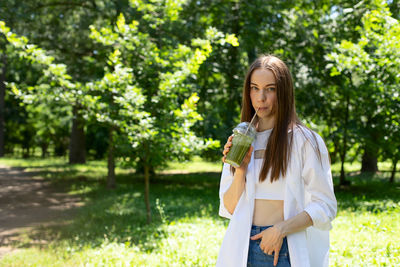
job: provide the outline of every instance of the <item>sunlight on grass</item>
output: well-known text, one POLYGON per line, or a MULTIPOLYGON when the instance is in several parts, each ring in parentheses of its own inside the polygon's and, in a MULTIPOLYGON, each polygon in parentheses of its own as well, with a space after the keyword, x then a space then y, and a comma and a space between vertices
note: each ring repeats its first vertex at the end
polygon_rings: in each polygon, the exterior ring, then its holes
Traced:
POLYGON ((376 214, 369 212, 360 213, 343 211, 333 222, 333 229, 331 232, 331 266, 396 266, 400 257, 400 235, 398 231, 400 218, 400 204, 395 212, 385 212, 376 214))
POLYGON ((188 162, 172 162, 168 164, 168 168, 165 170, 161 171, 161 173, 177 173, 181 172, 185 173, 204 172, 220 172, 222 169, 222 162, 209 162, 204 160, 199 157, 194 157, 192 161, 188 162))
MULTIPOLYGON (((355 172, 360 171, 361 167, 361 163, 359 162, 347 163, 347 161, 344 165, 345 172, 355 172)), ((387 161, 385 162, 378 162, 378 169, 381 171, 392 171, 392 167, 393 169, 391 162, 387 161)), ((332 172, 339 173, 341 169, 341 163, 339 162, 337 162, 331 165, 332 172)), ((399 170, 400 170, 400 166, 398 165, 396 169, 399 170)))
POLYGON ((191 218, 182 220, 174 221, 167 225, 163 225, 162 230, 164 235, 161 239, 158 235, 155 239, 159 239, 155 249, 151 252, 138 257, 138 262, 132 262, 138 265, 153 266, 214 266, 222 237, 225 230, 225 226, 221 221, 202 218, 191 218))
MULTIPOLYGON (((205 162, 199 159, 190 163, 171 163, 168 169, 151 179, 150 196, 153 221, 150 225, 145 224, 146 216, 143 181, 129 170, 117 169, 118 189, 108 191, 100 181, 106 176, 106 162, 90 162, 84 165, 69 165, 61 160, 23 160, 1 159, 0 164, 29 167, 31 171, 39 171, 46 177, 55 181, 60 181, 69 193, 81 196, 85 203, 78 211, 76 216, 51 227, 39 227, 34 231, 26 232, 14 245, 18 250, 1 259, 0 266, 154 266, 214 266, 216 261, 219 249, 229 221, 218 216, 218 189, 221 164, 205 162)), ((331 249, 330 266, 396 266, 400 257, 400 187, 399 182, 391 185, 381 179, 359 175, 345 178, 352 181, 352 187, 337 187, 335 191, 338 201, 338 217, 334 220, 331 234, 331 249)), ((350 170, 356 170, 361 166, 357 163, 346 166, 350 170)), ((339 165, 334 165, 333 169, 337 169, 339 165)))
POLYGON ((44 251, 36 248, 22 249, 19 251, 7 256, 0 262, 0 266, 178 266, 214 266, 219 248, 226 226, 222 221, 208 218, 186 218, 178 221, 173 221, 168 224, 161 225, 149 238, 147 242, 152 244, 138 245, 134 245, 129 242, 121 243, 114 242, 105 236, 104 241, 98 248, 82 247, 78 249, 70 244, 66 243, 51 247, 44 251))

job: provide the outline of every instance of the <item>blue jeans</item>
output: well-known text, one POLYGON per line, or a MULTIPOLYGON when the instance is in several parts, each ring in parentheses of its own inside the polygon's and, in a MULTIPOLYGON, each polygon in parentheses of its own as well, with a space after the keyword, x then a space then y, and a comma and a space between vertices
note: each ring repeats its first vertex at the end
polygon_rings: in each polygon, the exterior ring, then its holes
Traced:
MULTIPOLYGON (((248 255, 247 264, 248 267, 273 267, 274 259, 275 252, 273 252, 271 256, 263 252, 260 247, 261 239, 262 238, 255 240, 250 239, 248 255)), ((278 262, 276 267, 290 267, 290 260, 288 246, 287 242, 287 238, 285 237, 282 244, 279 254, 278 262)), ((251 232, 251 237, 259 233, 272 226, 273 225, 267 226, 258 226, 252 225, 251 232)))

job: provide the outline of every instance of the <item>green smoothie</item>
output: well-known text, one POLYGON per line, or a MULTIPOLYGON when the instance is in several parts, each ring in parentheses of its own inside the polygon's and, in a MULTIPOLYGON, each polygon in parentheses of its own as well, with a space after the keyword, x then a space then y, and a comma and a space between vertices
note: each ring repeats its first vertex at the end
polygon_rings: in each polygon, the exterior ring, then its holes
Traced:
POLYGON ((232 140, 232 145, 226 157, 225 162, 235 167, 240 167, 241 164, 251 145, 255 137, 255 129, 251 124, 249 129, 247 129, 249 123, 243 122, 237 126, 234 130, 234 136, 232 140))

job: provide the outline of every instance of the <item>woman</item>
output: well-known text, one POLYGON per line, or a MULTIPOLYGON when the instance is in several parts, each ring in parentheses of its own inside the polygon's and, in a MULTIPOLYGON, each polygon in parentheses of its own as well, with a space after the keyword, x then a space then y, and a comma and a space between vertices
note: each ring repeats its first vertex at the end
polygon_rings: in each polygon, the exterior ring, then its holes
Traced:
POLYGON ((256 122, 256 137, 240 167, 234 168, 224 162, 234 136, 229 137, 223 152, 224 165, 221 177, 219 215, 230 219, 217 261, 217 266, 225 267, 246 266, 328 266, 329 250, 329 231, 332 227, 331 222, 336 216, 337 204, 333 188, 329 154, 322 138, 301 123, 296 114, 292 79, 288 68, 278 57, 263 54, 253 62, 249 69, 244 82, 241 116, 241 121, 250 121, 257 109, 256 122))

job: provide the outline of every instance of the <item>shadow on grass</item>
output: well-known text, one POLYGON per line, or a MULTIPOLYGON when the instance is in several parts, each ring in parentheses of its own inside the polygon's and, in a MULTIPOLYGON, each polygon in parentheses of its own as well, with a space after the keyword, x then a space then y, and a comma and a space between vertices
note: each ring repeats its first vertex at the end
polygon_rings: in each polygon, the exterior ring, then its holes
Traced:
MULTIPOLYGON (((338 211, 347 210, 353 212, 370 212, 375 213, 400 211, 400 182, 389 183, 389 173, 379 173, 375 174, 369 173, 362 173, 357 172, 350 176, 346 177, 346 180, 350 182, 351 186, 345 186, 335 185, 335 194, 338 201, 338 211)), ((338 184, 338 176, 335 180, 338 184)))
MULTIPOLYGON (((129 246, 133 244, 139 246, 142 251, 147 252, 157 249, 159 240, 168 236, 161 226, 175 221, 187 221, 194 218, 218 218, 218 209, 219 203, 218 194, 220 173, 199 173, 158 175, 151 179, 150 192, 150 198, 152 217, 152 224, 146 225, 146 210, 144 200, 144 176, 134 174, 118 175, 117 180, 118 187, 114 190, 105 189, 105 177, 101 180, 83 176, 77 172, 62 173, 54 172, 46 177, 59 177, 52 180, 54 183, 79 196, 84 200, 85 204, 77 210, 77 215, 66 221, 61 221, 54 225, 38 228, 29 234, 29 242, 20 243, 19 247, 44 246, 36 244, 35 240, 46 240, 55 244, 67 244, 77 250, 86 247, 97 248, 107 241, 123 243, 129 246)), ((335 192, 338 200, 339 210, 348 210, 358 212, 384 212, 394 210, 399 211, 400 183, 391 184, 373 177, 367 182, 363 182, 367 177, 357 176, 350 176, 346 178, 353 184, 346 187, 335 186, 335 192)))
POLYGON ((28 241, 13 245, 20 247, 45 246, 49 242, 62 243, 77 249, 85 247, 99 247, 107 240, 113 242, 138 245, 144 251, 149 252, 156 248, 160 239, 167 236, 161 226, 177 220, 186 221, 192 218, 207 217, 217 218, 219 201, 218 196, 218 189, 220 173, 193 173, 189 174, 178 174, 158 175, 151 179, 150 196, 152 224, 146 225, 146 211, 144 199, 144 176, 131 174, 117 176, 117 188, 113 190, 105 189, 105 181, 94 180, 77 174, 67 179, 60 178, 64 174, 53 180, 54 184, 78 195, 84 200, 84 206, 77 208, 76 215, 65 221, 57 221, 53 224, 37 228, 28 234, 28 241))

